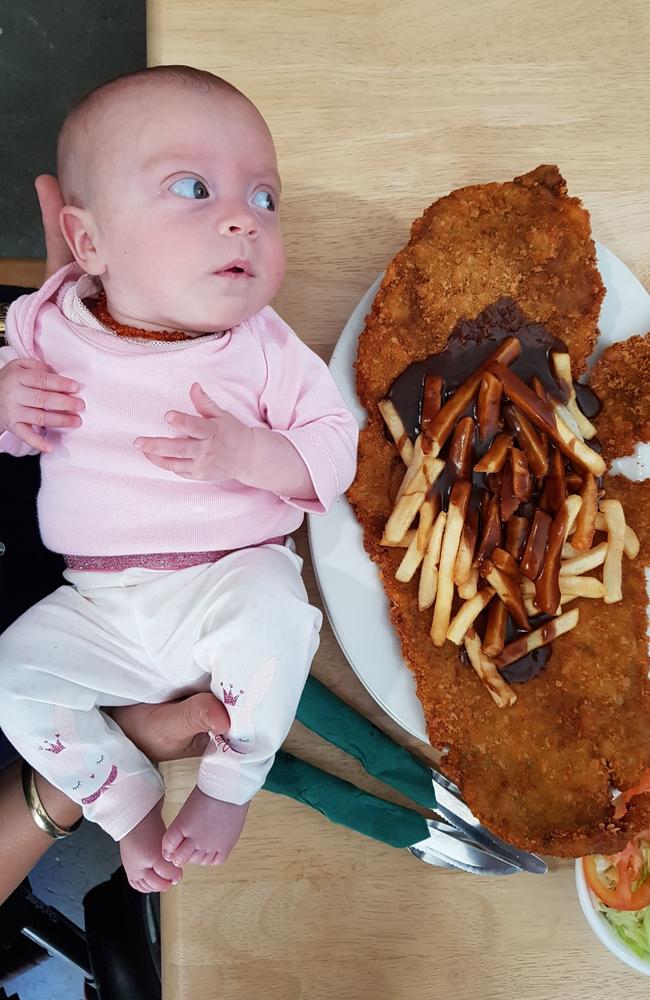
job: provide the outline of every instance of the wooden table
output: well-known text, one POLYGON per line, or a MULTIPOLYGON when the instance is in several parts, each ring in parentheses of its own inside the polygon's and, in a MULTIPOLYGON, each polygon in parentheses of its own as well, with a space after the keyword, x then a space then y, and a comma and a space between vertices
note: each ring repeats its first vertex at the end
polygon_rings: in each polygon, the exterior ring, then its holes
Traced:
MULTIPOLYGON (((463 184, 510 178, 544 162, 558 162, 572 193, 581 196, 591 213, 594 234, 650 285, 650 92, 647 53, 650 40, 650 9, 643 0, 579 0, 571 6, 559 0, 438 0, 293 2, 236 0, 227 6, 196 0, 149 0, 149 62, 188 62, 220 73, 241 87, 260 106, 276 138, 284 184, 283 216, 288 254, 287 276, 276 307, 310 345, 326 359, 357 300, 407 238, 409 223, 435 198, 463 184)), ((525 875, 504 879, 479 878, 426 867, 407 854, 370 842, 290 801, 263 792, 254 801, 242 841, 224 869, 187 871, 183 884, 162 898, 164 1000, 254 1000, 381 998, 391 1000, 454 996, 467 1000, 625 997, 630 1000, 647 996, 647 982, 603 950, 584 921, 576 897, 571 863, 555 863, 546 879, 525 875)), ((415 745, 372 701, 348 667, 326 623, 313 671, 398 740, 415 745)), ((358 766, 296 725, 289 744, 306 758, 377 791, 358 766)), ((187 763, 166 767, 170 816, 190 790, 195 767, 187 763)), ((318 602, 304 531, 299 536, 311 598, 318 602)))
MULTIPOLYGON (((276 307, 308 343, 326 359, 357 300, 407 238, 409 223, 435 198, 463 184, 513 178, 542 162, 558 162, 573 194, 580 195, 591 212, 594 233, 650 286, 650 79, 647 56, 650 39, 650 8, 644 0, 515 0, 359 0, 233 0, 228 5, 200 0, 149 0, 149 62, 186 62, 218 72, 239 86, 259 105, 276 138, 285 190, 283 212, 288 258, 287 276, 276 307)), ((523 875, 502 880, 474 877, 426 867, 407 854, 370 842, 290 801, 263 792, 254 800, 243 839, 224 869, 188 870, 182 885, 162 898, 164 1000, 294 1000, 351 1000, 372 995, 380 1000, 458 997, 467 1000, 623 997, 638 1000, 647 996, 647 982, 605 952, 584 922, 575 895, 572 864, 555 864, 546 879, 523 875)), ((415 745, 371 700, 348 667, 326 623, 313 671, 398 740, 415 745)), ((295 725, 289 747, 322 766, 378 791, 360 768, 295 725)), ((193 764, 167 766, 168 814, 175 812, 194 782, 193 764)), ((319 603, 303 530, 298 537, 312 600, 319 603)))

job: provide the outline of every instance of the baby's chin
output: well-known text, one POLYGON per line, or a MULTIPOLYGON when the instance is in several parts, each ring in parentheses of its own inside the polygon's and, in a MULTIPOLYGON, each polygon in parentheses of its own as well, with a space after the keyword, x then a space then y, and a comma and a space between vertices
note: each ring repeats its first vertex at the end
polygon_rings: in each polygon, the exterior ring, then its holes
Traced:
POLYGON ((243 323, 258 311, 257 309, 241 309, 235 310, 231 308, 226 310, 210 309, 188 312, 177 315, 176 319, 172 321, 168 319, 157 321, 157 325, 167 330, 179 330, 191 337, 199 337, 229 330, 243 323))

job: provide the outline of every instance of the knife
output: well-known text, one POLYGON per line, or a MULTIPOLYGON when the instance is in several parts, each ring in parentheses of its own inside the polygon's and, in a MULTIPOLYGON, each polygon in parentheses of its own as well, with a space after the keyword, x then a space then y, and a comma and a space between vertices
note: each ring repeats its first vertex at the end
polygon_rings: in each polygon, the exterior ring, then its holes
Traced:
POLYGON ((406 797, 430 810, 437 812, 461 833, 498 859, 519 869, 539 874, 547 872, 547 865, 537 856, 513 847, 494 835, 477 820, 463 801, 457 786, 433 769, 422 763, 407 750, 396 743, 367 719, 339 698, 314 677, 309 675, 297 711, 297 720, 324 739, 358 759, 368 773, 403 793, 406 797), (440 808, 440 796, 444 800, 440 808))
POLYGON ((394 847, 408 848, 413 855, 429 864, 458 868, 475 874, 504 875, 517 873, 521 868, 500 860, 482 849, 470 843, 452 827, 438 821, 429 819, 414 811, 374 796, 350 783, 280 750, 268 775, 264 786, 266 790, 290 797, 317 810, 333 822, 341 824, 371 838, 394 847))

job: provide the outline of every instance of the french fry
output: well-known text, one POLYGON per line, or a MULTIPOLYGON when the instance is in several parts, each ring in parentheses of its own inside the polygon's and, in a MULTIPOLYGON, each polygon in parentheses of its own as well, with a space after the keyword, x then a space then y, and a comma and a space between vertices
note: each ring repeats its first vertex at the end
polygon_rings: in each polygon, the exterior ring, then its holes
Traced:
POLYGON ((474 471, 482 473, 495 473, 500 471, 503 467, 508 456, 508 452, 512 442, 512 435, 504 433, 497 435, 488 450, 479 462, 474 465, 474 471))
POLYGON ((471 572, 477 538, 478 518, 478 510, 468 510, 462 533, 454 571, 454 581, 458 587, 468 580, 471 572))
POLYGON ((473 566, 466 581, 457 585, 457 589, 459 597, 464 600, 468 600, 475 596, 478 589, 479 573, 478 567, 473 566))
MULTIPOLYGON (((533 619, 541 614, 542 614, 533 596, 524 595, 523 598, 524 606, 529 617, 529 619, 533 619)), ((561 594, 560 607, 557 613, 559 615, 566 605, 577 599, 577 595, 561 594)))
POLYGON ((595 531, 598 496, 598 489, 595 478, 591 473, 586 473, 580 495, 582 499, 582 505, 576 519, 575 528, 572 538, 572 547, 580 551, 586 551, 591 547, 595 531))
POLYGON ((535 375, 531 382, 532 388, 536 395, 547 403, 549 403, 549 395, 539 376, 535 375))
POLYGON ((532 490, 531 478, 528 461, 524 452, 517 448, 511 446, 510 451, 510 461, 512 472, 512 488, 514 496, 520 503, 530 498, 532 490))
POLYGON ((418 597, 418 606, 420 610, 425 610, 432 606, 436 597, 438 582, 438 565, 447 514, 442 510, 438 515, 432 529, 426 553, 422 565, 420 575, 418 597))
POLYGON ((513 515, 507 523, 506 528, 506 550, 513 558, 517 563, 521 560, 525 547, 530 525, 529 521, 526 517, 513 515))
POLYGON ((499 708, 509 707, 515 702, 517 697, 514 691, 501 676, 494 663, 482 650, 480 639, 474 629, 470 629, 465 636, 464 645, 470 663, 499 708))
POLYGON ((560 591, 559 574, 562 548, 569 532, 576 518, 582 502, 580 497, 576 495, 570 495, 555 516, 549 529, 544 563, 540 575, 535 579, 536 601, 542 611, 548 614, 556 614, 560 601, 560 591))
POLYGON ((555 408, 554 412, 557 430, 557 441, 562 451, 574 462, 585 470, 590 472, 597 477, 603 476, 606 471, 606 463, 600 454, 576 437, 558 414, 555 408))
POLYGON ((559 636, 571 630, 577 626, 579 619, 579 609, 575 608, 565 613, 561 614, 552 621, 546 623, 539 628, 516 640, 505 647, 503 651, 495 660, 495 664, 498 669, 502 669, 536 649, 551 642, 559 636))
POLYGON ((530 620, 541 614, 541 612, 534 598, 534 594, 522 594, 522 597, 525 610, 530 620))
POLYGON ((471 474, 475 429, 475 424, 473 418, 469 416, 460 420, 455 426, 447 456, 447 464, 450 469, 452 482, 461 479, 471 479, 471 474))
POLYGON ((509 457, 502 471, 499 475, 498 488, 500 503, 500 515, 502 522, 506 523, 514 513, 519 506, 520 502, 516 496, 514 491, 513 478, 513 471, 511 459, 512 448, 509 452, 509 457))
POLYGON ((548 474, 545 481, 547 502, 550 509, 554 514, 560 509, 567 496, 565 462, 564 457, 558 448, 552 447, 548 474))
POLYGON ((395 542, 392 542, 386 539, 385 534, 381 538, 380 543, 383 547, 396 548, 408 548, 416 534, 416 529, 409 529, 404 535, 403 537, 395 542))
POLYGON ((601 456, 575 436, 552 408, 535 394, 517 375, 504 365, 492 361, 487 369, 501 380, 505 393, 511 401, 535 423, 542 431, 548 435, 571 460, 596 476, 602 476, 606 470, 605 463, 601 456))
POLYGON ((430 634, 434 645, 440 646, 444 644, 450 621, 454 589, 453 574, 463 527, 472 490, 472 484, 465 480, 454 483, 450 497, 440 556, 438 586, 430 634))
POLYGON ((395 574, 396 579, 401 582, 407 582, 412 578, 423 559, 427 550, 429 539, 433 525, 434 517, 438 512, 440 504, 439 497, 432 498, 426 498, 419 511, 420 517, 418 527, 414 532, 414 536, 395 574))
POLYGON ((417 533, 418 539, 418 543, 422 548, 424 553, 427 547, 432 528, 441 508, 441 499, 439 495, 435 494, 432 496, 428 496, 420 511, 417 533))
POLYGON ((552 520, 547 513, 538 508, 535 512, 525 548, 520 563, 521 574, 531 580, 536 579, 542 568, 544 560, 548 535, 552 520))
POLYGON ((625 518, 621 502, 612 499, 603 501, 600 506, 606 522, 608 539, 607 550, 603 570, 603 581, 605 592, 603 600, 607 604, 615 603, 622 600, 622 558, 624 549, 625 531, 625 518))
MULTIPOLYGON (((603 599, 604 594, 604 588, 600 581, 594 578, 578 575, 567 574, 560 577, 560 603, 566 603, 566 599, 580 596, 603 599), (578 581, 586 581, 581 583, 578 581)), ((536 609, 535 614, 540 614, 541 610, 536 600, 534 584, 525 578, 521 580, 520 587, 525 607, 527 601, 534 601, 536 609)))
POLYGON ((404 481, 397 498, 395 506, 385 526, 384 535, 389 542, 394 543, 401 539, 409 528, 423 503, 428 491, 444 469, 444 463, 440 460, 425 454, 422 458, 422 452, 417 450, 421 439, 418 437, 412 461, 405 474, 404 481))
POLYGON ((481 574, 495 591, 506 606, 516 624, 526 631, 530 631, 530 627, 519 588, 515 579, 500 570, 489 560, 485 560, 481 567, 481 574))
MULTIPOLYGON (((607 542, 603 542, 586 552, 581 552, 576 554, 562 562, 560 566, 560 578, 567 575, 580 575, 593 569, 603 564, 605 560, 608 546, 607 542)), ((563 549, 563 559, 564 557, 564 551, 566 545, 563 549)))
POLYGON ((500 547, 496 547, 492 552, 491 560, 497 569, 518 580, 520 576, 520 572, 519 567, 515 559, 506 551, 500 547))
POLYGON ((500 408, 502 392, 502 386, 499 380, 491 373, 485 372, 480 384, 476 411, 480 440, 485 441, 491 439, 496 433, 501 423, 500 416, 500 408))
POLYGON ((489 657, 495 657, 501 653, 505 644, 506 630, 509 612, 507 608, 500 599, 490 601, 487 617, 487 621, 483 643, 483 651, 489 657))
POLYGON ((582 489, 584 479, 583 475, 577 472, 567 472, 566 479, 566 484, 567 494, 576 493, 580 493, 582 489))
POLYGON ((596 429, 584 415, 578 406, 572 376, 570 357, 568 353, 560 352, 551 352, 551 358, 557 379, 564 389, 568 397, 567 406, 584 439, 589 440, 596 436, 596 429))
POLYGON ((389 399, 384 399, 378 402, 378 407, 386 425, 396 445, 398 452, 407 467, 412 460, 413 454, 413 445, 406 430, 399 414, 393 403, 389 399))
POLYGON ((478 547, 475 559, 475 564, 480 565, 483 559, 490 557, 495 547, 501 543, 502 531, 498 500, 496 498, 492 498, 487 514, 484 519, 483 532, 478 547))
MULTIPOLYGON (((640 548, 640 543, 636 534, 629 524, 626 524, 624 542, 624 552, 627 558, 634 559, 638 555, 640 548)), ((607 532, 607 525, 605 517, 603 513, 598 513, 596 516, 595 526, 597 531, 607 532)))
POLYGON ((442 402, 442 398, 443 380, 441 376, 430 373, 425 377, 423 390, 421 428, 424 435, 428 438, 430 437, 430 429, 434 419, 441 408, 442 402))
POLYGON ((456 422, 472 401, 477 392, 484 373, 490 364, 499 363, 504 370, 508 370, 506 366, 516 359, 521 351, 521 345, 518 339, 514 337, 507 337, 500 343, 496 349, 476 371, 462 384, 444 405, 436 416, 430 427, 428 432, 432 442, 432 454, 437 456, 455 426, 456 422))
POLYGON ((572 596, 596 599, 605 599, 605 586, 601 581, 593 577, 578 575, 572 575, 566 574, 560 576, 560 591, 561 599, 565 596, 572 596))
POLYGON ((457 645, 462 645, 465 634, 478 616, 490 602, 495 592, 491 587, 483 587, 472 599, 465 602, 461 607, 447 630, 446 638, 457 645))
POLYGON ((425 451, 424 446, 426 442, 421 434, 416 439, 411 459, 403 476, 401 484, 398 491, 396 501, 400 500, 410 487, 413 482, 422 472, 423 463, 430 453, 425 451))
POLYGON ((504 406, 504 415, 508 425, 515 436, 520 447, 527 455, 530 469, 533 475, 539 478, 546 476, 548 467, 547 448, 542 438, 535 429, 528 417, 513 405, 504 406))
POLYGON ((549 404, 557 419, 558 418, 568 427, 570 431, 580 442, 584 442, 583 436, 571 413, 564 404, 555 399, 549 400, 549 404))

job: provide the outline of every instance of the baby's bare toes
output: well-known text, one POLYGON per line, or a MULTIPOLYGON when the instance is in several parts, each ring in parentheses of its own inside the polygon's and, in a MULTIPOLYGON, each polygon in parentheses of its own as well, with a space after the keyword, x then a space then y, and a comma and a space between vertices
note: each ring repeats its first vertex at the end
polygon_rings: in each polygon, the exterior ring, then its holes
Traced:
POLYGON ((152 868, 146 871, 142 879, 149 892, 165 892, 175 883, 169 878, 167 878, 160 875, 152 868))
POLYGON ((181 880, 183 876, 182 869, 176 865, 167 861, 161 857, 153 866, 154 872, 162 878, 167 880, 173 885, 178 884, 181 880))
POLYGON ((180 832, 170 828, 166 833, 162 842, 162 853, 164 858, 167 862, 179 867, 189 862, 191 857, 196 849, 196 844, 192 839, 184 837, 180 832))

